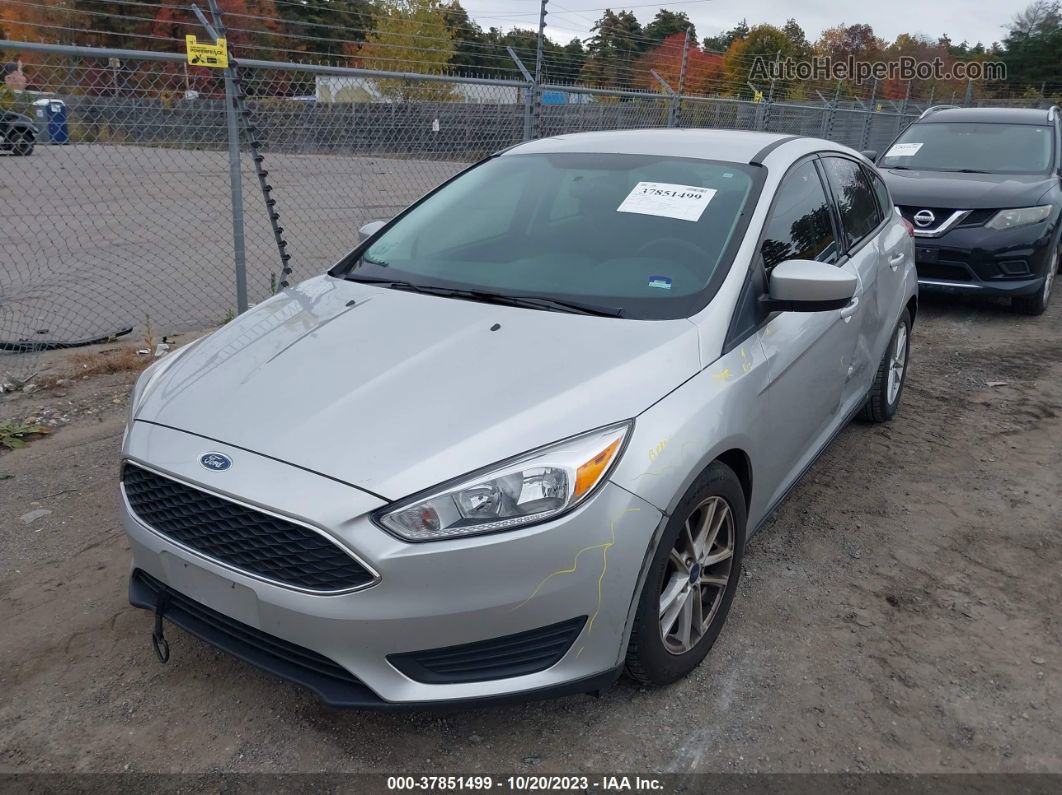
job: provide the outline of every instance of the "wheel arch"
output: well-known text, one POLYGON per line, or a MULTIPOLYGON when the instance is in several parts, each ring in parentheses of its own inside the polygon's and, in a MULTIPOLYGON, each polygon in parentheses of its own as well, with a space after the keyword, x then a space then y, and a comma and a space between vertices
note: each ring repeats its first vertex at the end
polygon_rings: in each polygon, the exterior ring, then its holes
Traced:
POLYGON ((726 465, 735 473, 741 485, 745 500, 746 513, 750 510, 753 484, 753 472, 751 460, 748 454, 742 449, 734 447, 724 451, 716 456, 708 466, 717 461, 726 465))

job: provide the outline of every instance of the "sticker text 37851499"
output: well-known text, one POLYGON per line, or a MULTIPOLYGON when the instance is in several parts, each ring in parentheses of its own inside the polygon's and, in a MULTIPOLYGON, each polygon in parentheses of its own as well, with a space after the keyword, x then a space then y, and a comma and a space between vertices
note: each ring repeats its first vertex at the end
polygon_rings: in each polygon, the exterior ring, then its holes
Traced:
POLYGON ((648 182, 638 182, 617 209, 618 212, 633 213, 666 217, 696 222, 716 193, 716 189, 676 184, 648 182))

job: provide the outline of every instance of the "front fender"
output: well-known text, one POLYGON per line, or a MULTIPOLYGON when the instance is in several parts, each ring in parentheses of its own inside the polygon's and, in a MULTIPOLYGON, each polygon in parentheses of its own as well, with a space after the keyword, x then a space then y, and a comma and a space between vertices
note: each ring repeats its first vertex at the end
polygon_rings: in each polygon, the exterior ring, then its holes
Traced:
POLYGON ((748 527, 755 528, 762 512, 766 484, 756 484, 755 466, 765 442, 768 425, 767 406, 763 394, 769 383, 768 367, 763 353, 755 337, 750 337, 638 416, 634 432, 626 451, 611 480, 670 515, 689 487, 711 462, 727 451, 740 449, 749 458, 753 472, 751 495, 746 495, 749 504, 748 527))

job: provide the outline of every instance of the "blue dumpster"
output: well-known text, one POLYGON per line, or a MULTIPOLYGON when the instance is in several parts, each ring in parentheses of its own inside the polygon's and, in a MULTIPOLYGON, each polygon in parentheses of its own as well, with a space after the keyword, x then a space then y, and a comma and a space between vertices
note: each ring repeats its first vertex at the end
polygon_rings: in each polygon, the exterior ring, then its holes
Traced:
POLYGON ((39 121, 38 125, 42 135, 40 143, 65 144, 69 141, 69 131, 67 106, 62 100, 54 99, 40 99, 34 102, 36 115, 39 121))

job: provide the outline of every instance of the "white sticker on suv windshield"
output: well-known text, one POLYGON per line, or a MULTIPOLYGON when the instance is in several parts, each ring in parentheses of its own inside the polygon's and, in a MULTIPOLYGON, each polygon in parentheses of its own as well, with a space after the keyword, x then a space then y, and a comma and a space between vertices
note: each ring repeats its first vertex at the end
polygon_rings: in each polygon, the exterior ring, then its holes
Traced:
POLYGON ((886 157, 906 157, 916 155, 924 143, 900 143, 895 145, 886 153, 886 157))
POLYGON ((696 222, 716 193, 716 189, 676 184, 648 182, 639 182, 616 210, 622 212, 667 217, 696 222))

